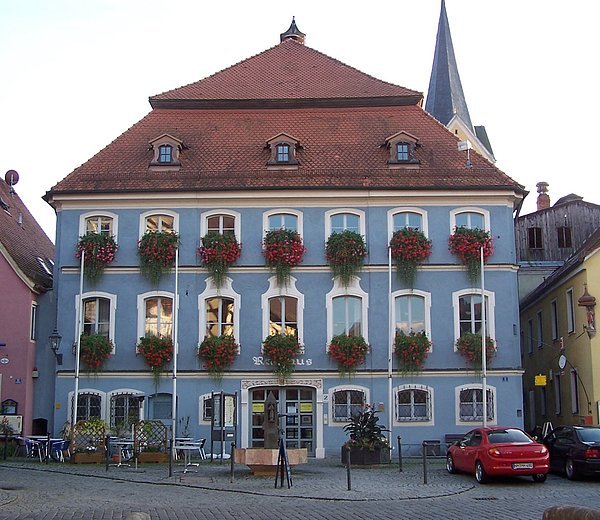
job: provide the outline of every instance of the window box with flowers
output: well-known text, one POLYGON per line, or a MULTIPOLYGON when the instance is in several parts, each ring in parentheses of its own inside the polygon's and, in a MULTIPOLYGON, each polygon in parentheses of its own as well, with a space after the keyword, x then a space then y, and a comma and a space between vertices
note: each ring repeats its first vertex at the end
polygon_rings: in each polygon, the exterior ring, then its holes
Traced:
POLYGON ((283 287, 289 284, 291 269, 301 263, 305 252, 305 248, 302 242, 302 239, 297 231, 285 229, 275 229, 267 232, 263 240, 263 254, 269 267, 275 271, 278 286, 283 287))
POLYGON ((225 334, 218 336, 206 336, 198 348, 198 356, 206 370, 217 379, 221 379, 223 372, 232 365, 239 351, 239 346, 236 342, 234 336, 229 334, 225 334))
POLYGON ((202 245, 199 247, 198 252, 203 264, 207 269, 217 288, 223 287, 222 286, 230 266, 234 264, 239 258, 241 254, 241 246, 233 234, 223 234, 211 231, 202 238, 202 245))
POLYGON ((294 334, 274 334, 266 337, 263 343, 262 348, 264 356, 271 364, 273 368, 273 372, 278 375, 281 380, 285 380, 294 371, 295 362, 303 350, 297 338, 294 334))
POLYGON ((112 353, 113 349, 113 344, 110 339, 102 335, 90 335, 82 334, 80 340, 80 357, 83 363, 88 370, 94 373, 99 372, 106 361, 108 360, 112 353))
POLYGON ((426 259, 430 256, 432 244, 425 236, 421 230, 406 227, 394 232, 389 244, 392 258, 396 263, 398 277, 406 283, 409 287, 413 287, 418 264, 426 259))
POLYGON ((328 355, 337 363, 340 374, 350 376, 356 371, 359 366, 365 363, 366 356, 369 352, 369 346, 361 335, 354 336, 350 336, 346 334, 341 334, 333 337, 328 347, 328 355))
POLYGON ((336 232, 332 233, 327 241, 325 253, 326 259, 329 264, 334 277, 338 278, 344 287, 348 287, 353 277, 362 270, 367 253, 367 249, 363 236, 354 231, 346 230, 340 233, 336 232))
POLYGON ((478 280, 481 268, 481 249, 483 246, 483 258, 485 263, 493 253, 493 241, 490 232, 477 228, 456 227, 453 234, 449 238, 449 249, 452 254, 456 255, 467 268, 467 273, 470 281, 474 283, 478 280))
MULTIPOLYGON (((467 365, 472 367, 477 371, 482 369, 482 339, 481 334, 472 333, 466 332, 468 333, 463 333, 456 343, 457 352, 465 358, 467 365)), ((490 364, 496 353, 496 348, 495 341, 488 336, 486 338, 486 364, 490 364)))
POLYGON ((404 373, 418 373, 422 370, 425 361, 431 348, 431 343, 424 331, 416 333, 411 331, 408 335, 401 331, 396 333, 394 345, 394 349, 398 360, 400 371, 404 373))
POLYGON ((84 275, 92 282, 96 281, 101 275, 105 267, 114 260, 118 248, 113 235, 93 233, 87 233, 79 239, 76 250, 76 258, 81 259, 82 253, 84 253, 84 275))
POLYGON ((163 274, 173 267, 179 242, 179 238, 178 234, 174 232, 156 231, 147 231, 138 242, 138 254, 140 258, 140 268, 143 275, 148 277, 155 286, 159 281, 163 274))
POLYGON ((138 353, 142 355, 146 363, 152 370, 155 386, 158 387, 164 367, 172 358, 174 349, 171 337, 162 337, 154 335, 145 337, 141 337, 136 347, 138 353))

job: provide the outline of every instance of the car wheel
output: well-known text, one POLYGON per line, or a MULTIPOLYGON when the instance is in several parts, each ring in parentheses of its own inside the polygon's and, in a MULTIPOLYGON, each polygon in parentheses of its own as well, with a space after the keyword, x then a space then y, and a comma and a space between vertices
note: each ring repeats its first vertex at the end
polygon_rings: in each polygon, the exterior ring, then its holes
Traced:
POLYGON ((573 463, 572 459, 568 458, 565 463, 565 473, 568 479, 571 480, 576 480, 577 476, 573 463))
POLYGON ((478 483, 483 484, 487 483, 488 481, 488 477, 484 469, 483 464, 479 461, 476 462, 475 471, 475 477, 478 483))
POLYGON ((456 470, 454 466, 454 463, 452 455, 448 454, 446 460, 446 468, 448 472, 448 473, 452 474, 456 473, 456 470))
POLYGON ((542 483, 546 481, 547 477, 547 475, 545 474, 536 474, 532 477, 534 482, 538 483, 542 483))

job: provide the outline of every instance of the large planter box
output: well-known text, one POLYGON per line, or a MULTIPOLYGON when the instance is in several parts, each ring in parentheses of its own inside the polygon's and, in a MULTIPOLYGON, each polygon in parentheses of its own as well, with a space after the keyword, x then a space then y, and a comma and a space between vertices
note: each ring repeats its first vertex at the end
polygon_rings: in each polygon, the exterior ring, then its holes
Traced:
MULTIPOLYGON (((253 475, 266 476, 273 476, 276 474, 279 451, 279 449, 251 448, 236 448, 234 452, 234 462, 240 464, 244 464, 249 467, 253 475)), ((287 448, 288 460, 290 466, 307 463, 307 448, 287 448)))
POLYGON ((168 454, 165 452, 140 452, 138 455, 138 463, 164 463, 168 462, 168 454))
MULTIPOLYGON (((350 449, 350 461, 351 465, 371 465, 386 464, 390 462, 390 448, 379 448, 374 450, 362 449, 350 449)), ((347 464, 347 460, 348 450, 342 445, 341 452, 342 464, 347 464)))
POLYGON ((70 459, 71 463, 78 464, 98 464, 104 462, 104 452, 78 452, 76 453, 72 453, 70 459))

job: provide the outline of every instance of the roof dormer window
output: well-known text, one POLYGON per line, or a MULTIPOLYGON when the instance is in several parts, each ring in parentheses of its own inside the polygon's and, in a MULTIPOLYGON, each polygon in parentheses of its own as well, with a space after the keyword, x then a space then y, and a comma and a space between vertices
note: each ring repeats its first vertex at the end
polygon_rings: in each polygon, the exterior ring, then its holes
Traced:
POLYGON ((181 150, 187 149, 181 140, 168 134, 163 134, 149 142, 149 149, 153 151, 153 157, 149 167, 152 169, 161 169, 178 170, 181 165, 179 158, 180 159, 181 150))
POLYGON ((406 132, 402 131, 387 138, 384 145, 390 149, 390 155, 388 161, 390 167, 402 165, 412 165, 419 164, 420 161, 415 157, 415 150, 419 145, 418 138, 406 132))
POLYGON ((288 167, 291 169, 297 169, 299 162, 297 158, 297 151, 302 148, 298 140, 290 135, 283 133, 281 133, 268 140, 265 148, 270 150, 270 157, 267 163, 267 166, 273 169, 277 168, 288 167))

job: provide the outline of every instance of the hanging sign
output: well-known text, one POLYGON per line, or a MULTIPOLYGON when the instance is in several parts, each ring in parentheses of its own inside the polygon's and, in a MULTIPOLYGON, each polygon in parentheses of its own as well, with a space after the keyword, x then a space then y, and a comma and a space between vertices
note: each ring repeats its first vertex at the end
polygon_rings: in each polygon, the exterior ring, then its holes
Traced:
POLYGON ((535 386, 546 386, 547 384, 547 376, 545 375, 540 375, 535 375, 534 381, 535 379, 535 386))

